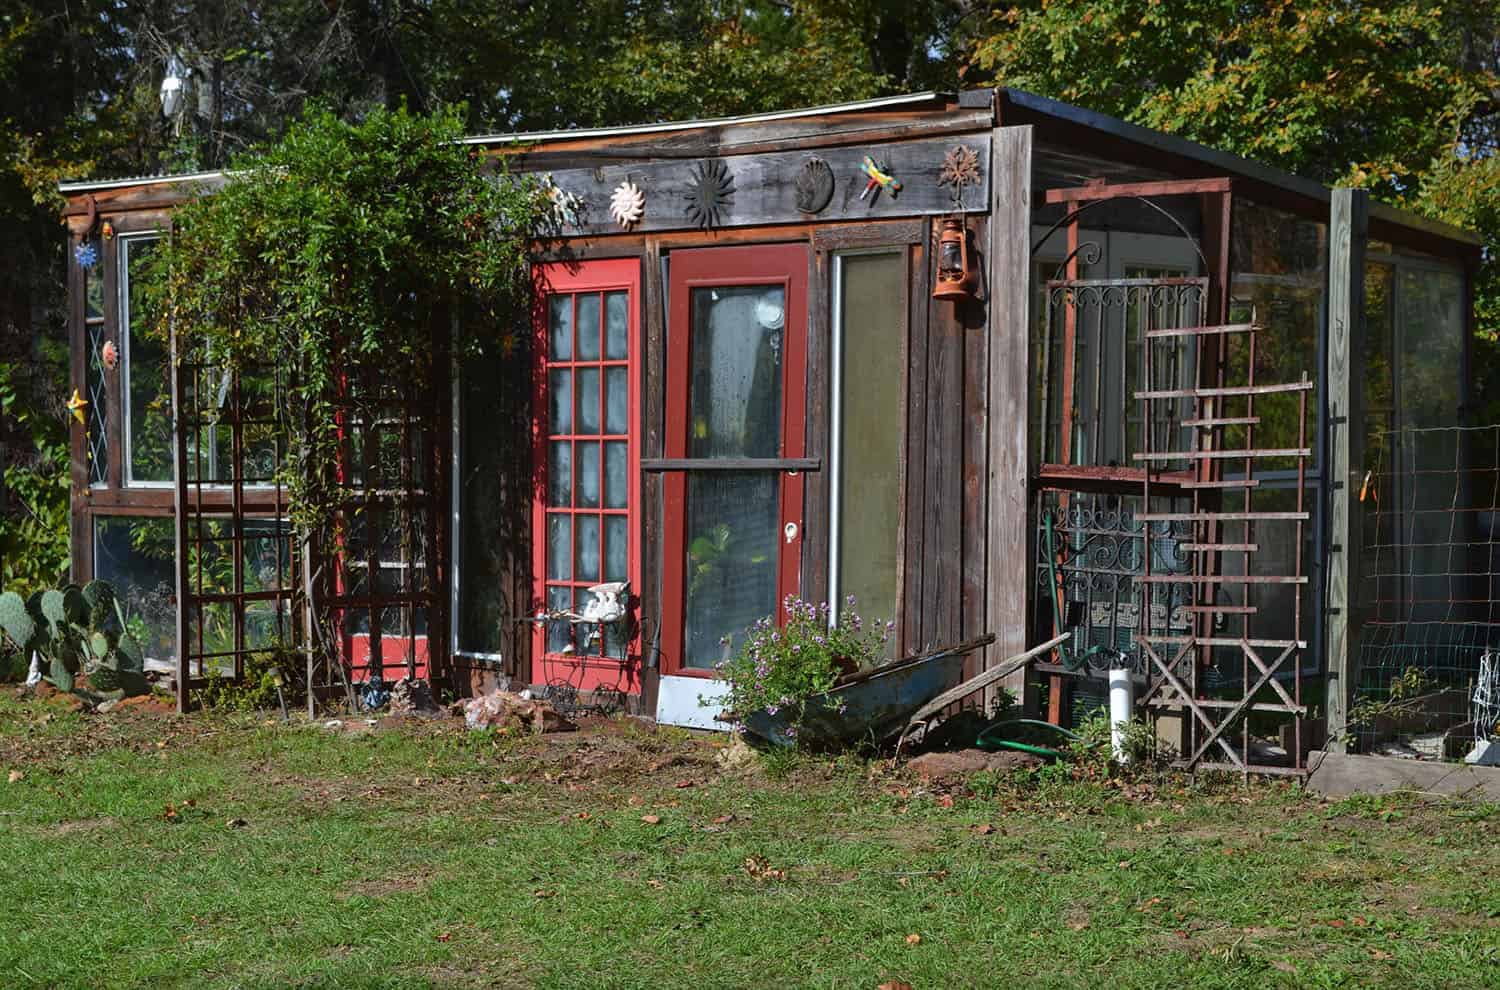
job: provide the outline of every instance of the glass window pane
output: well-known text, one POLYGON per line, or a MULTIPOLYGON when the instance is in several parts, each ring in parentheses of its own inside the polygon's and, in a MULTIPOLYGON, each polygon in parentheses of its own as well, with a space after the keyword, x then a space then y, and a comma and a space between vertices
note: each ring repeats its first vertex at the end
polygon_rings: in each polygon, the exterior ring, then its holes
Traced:
POLYGON ((626 516, 618 515, 605 516, 604 526, 605 532, 605 566, 604 581, 626 581, 628 574, 628 521, 626 516))
MULTIPOLYGON (((560 652, 569 645, 572 639, 572 624, 564 620, 547 623, 547 643, 546 648, 548 652, 560 652)), ((547 591, 547 607, 549 611, 567 611, 573 609, 573 599, 572 590, 567 587, 548 586, 547 591)))
POLYGON ((154 240, 123 240, 120 248, 125 287, 123 323, 127 327, 126 372, 128 391, 130 478, 135 481, 169 482, 173 479, 170 373, 170 366, 165 346, 147 333, 141 311, 143 300, 138 286, 130 281, 129 274, 132 269, 139 270, 154 245, 154 240))
POLYGON ((613 441, 605 443, 605 506, 609 508, 625 508, 628 503, 628 444, 624 441, 613 441))
POLYGON ((550 445, 550 461, 548 469, 548 506, 565 507, 571 505, 572 477, 571 454, 572 444, 568 441, 553 441, 550 445))
POLYGON ((685 666, 709 668, 741 645, 744 631, 758 619, 774 615, 777 605, 777 556, 779 536, 778 476, 772 473, 716 471, 689 474, 687 508, 686 613, 685 666), (725 637, 731 638, 728 647, 721 643, 725 637))
POLYGON ((104 318, 103 295, 103 269, 100 260, 100 247, 98 241, 90 241, 88 246, 94 252, 95 262, 82 272, 85 283, 85 318, 91 320, 104 318))
POLYGON ((577 373, 577 406, 576 433, 583 435, 594 435, 599 433, 600 421, 600 373, 598 368, 580 368, 577 373))
POLYGON ((572 432, 572 372, 566 369, 557 369, 549 372, 548 380, 549 402, 549 434, 567 434, 572 432))
POLYGON ((572 517, 565 513, 548 513, 547 518, 548 523, 547 542, 547 578, 553 580, 569 580, 571 576, 571 553, 572 517))
POLYGON ((837 599, 854 594, 861 615, 870 620, 894 618, 896 607, 903 424, 901 403, 894 398, 901 394, 904 358, 902 289, 906 259, 900 254, 849 256, 841 259, 840 313, 841 317, 839 413, 840 456, 837 503, 839 543, 837 599))
POLYGON ((782 286, 740 286, 692 289, 691 304, 690 457, 779 457, 782 398, 782 367, 785 294, 782 286))
POLYGON ((176 657, 175 561, 175 530, 171 518, 95 517, 93 533, 95 577, 113 584, 125 615, 126 625, 140 643, 147 658, 173 662, 176 657))
POLYGON ((629 431, 628 417, 629 401, 629 373, 627 367, 610 367, 605 371, 606 395, 606 433, 616 435, 626 435, 629 431))
POLYGON ((597 361, 600 357, 600 297, 596 294, 577 296, 577 361, 597 361))
POLYGON ((599 581, 600 565, 600 521, 597 515, 577 515, 576 520, 576 542, 574 550, 575 580, 586 582, 595 582, 599 581))
POLYGON ((621 291, 606 294, 605 299, 606 356, 609 360, 625 360, 628 356, 628 330, 629 324, 628 293, 621 291))
POLYGON ((581 442, 577 444, 578 462, 576 477, 576 506, 586 508, 598 508, 600 501, 600 453, 598 444, 591 442, 581 442))
POLYGON ((1400 271, 1399 304, 1399 333, 1402 351, 1399 384, 1404 427, 1432 427, 1457 425, 1461 390, 1461 374, 1464 327, 1463 280, 1458 272, 1402 267, 1400 271))
POLYGON ((549 300, 549 360, 558 361, 572 360, 573 346, 572 295, 552 295, 549 300))

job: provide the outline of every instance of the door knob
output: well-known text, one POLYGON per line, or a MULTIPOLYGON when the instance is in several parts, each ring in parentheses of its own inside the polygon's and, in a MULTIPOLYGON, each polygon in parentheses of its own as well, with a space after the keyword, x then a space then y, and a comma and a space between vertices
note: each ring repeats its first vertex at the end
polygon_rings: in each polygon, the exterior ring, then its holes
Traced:
POLYGON ((798 534, 798 525, 794 522, 785 523, 784 530, 785 543, 790 544, 795 540, 798 534))

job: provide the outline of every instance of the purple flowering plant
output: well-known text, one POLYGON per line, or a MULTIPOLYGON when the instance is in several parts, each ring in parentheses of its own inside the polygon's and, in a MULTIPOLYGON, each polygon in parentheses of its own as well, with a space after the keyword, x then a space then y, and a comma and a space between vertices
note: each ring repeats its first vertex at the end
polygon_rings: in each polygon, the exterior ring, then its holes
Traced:
POLYGON ((816 605, 789 595, 781 604, 784 621, 780 626, 770 617, 762 618, 748 629, 739 650, 715 666, 720 677, 728 683, 728 708, 741 722, 748 713, 763 710, 769 715, 787 714, 795 736, 795 727, 803 720, 810 700, 831 690, 841 675, 878 665, 884 658, 895 623, 868 623, 859 615, 854 596, 848 597, 839 612, 837 622, 830 622, 832 607, 828 602, 816 605))

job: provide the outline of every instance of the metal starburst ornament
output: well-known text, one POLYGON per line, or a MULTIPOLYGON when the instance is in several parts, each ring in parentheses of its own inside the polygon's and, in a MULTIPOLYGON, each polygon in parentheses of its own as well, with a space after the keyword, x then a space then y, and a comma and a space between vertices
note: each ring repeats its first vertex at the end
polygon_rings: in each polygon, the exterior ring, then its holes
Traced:
POLYGON ((734 181, 723 161, 713 160, 696 165, 694 182, 689 194, 688 215, 698 227, 706 230, 719 225, 723 215, 733 203, 734 181))
POLYGON ((611 215, 620 226, 627 229, 640 221, 644 214, 645 197, 643 191, 632 182, 624 181, 614 190, 610 204, 611 215))

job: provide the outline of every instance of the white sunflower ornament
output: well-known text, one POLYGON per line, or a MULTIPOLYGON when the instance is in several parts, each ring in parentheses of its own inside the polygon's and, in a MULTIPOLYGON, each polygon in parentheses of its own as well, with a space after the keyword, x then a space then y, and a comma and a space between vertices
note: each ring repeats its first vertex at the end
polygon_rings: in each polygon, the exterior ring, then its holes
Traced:
POLYGON ((633 182, 624 181, 614 190, 610 204, 610 210, 613 217, 620 226, 627 229, 641 220, 644 214, 644 193, 633 182))

